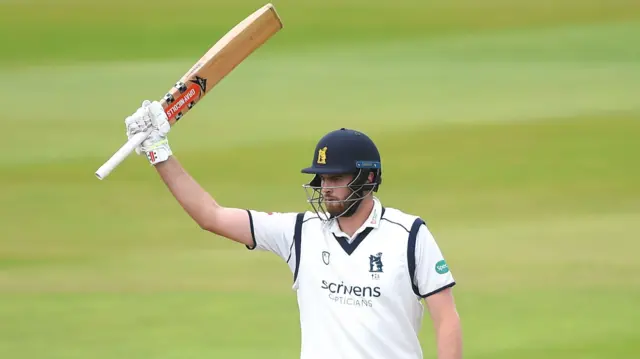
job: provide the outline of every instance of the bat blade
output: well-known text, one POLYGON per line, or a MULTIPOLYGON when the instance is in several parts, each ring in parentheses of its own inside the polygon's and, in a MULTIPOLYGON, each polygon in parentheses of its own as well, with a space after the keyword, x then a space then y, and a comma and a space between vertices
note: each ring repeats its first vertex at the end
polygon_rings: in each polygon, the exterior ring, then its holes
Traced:
POLYGON ((167 93, 161 102, 171 125, 180 119, 216 85, 253 52, 261 46, 283 27, 281 20, 274 6, 270 3, 257 10, 235 26, 210 48, 167 93))
MULTIPOLYGON (((231 29, 210 48, 166 93, 160 102, 172 127, 199 103, 215 86, 252 53, 264 44, 284 26, 273 4, 268 3, 248 16, 231 29)), ((102 165, 95 173, 96 177, 101 180, 107 176, 139 145, 145 140, 149 133, 140 133, 129 140, 102 165)))

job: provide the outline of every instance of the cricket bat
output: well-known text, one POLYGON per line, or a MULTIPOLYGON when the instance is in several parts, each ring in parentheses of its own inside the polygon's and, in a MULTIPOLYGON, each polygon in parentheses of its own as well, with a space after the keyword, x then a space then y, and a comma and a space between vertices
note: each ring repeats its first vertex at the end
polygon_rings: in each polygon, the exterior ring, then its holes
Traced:
MULTIPOLYGON (((241 21, 214 44, 169 90, 160 101, 168 118, 169 123, 172 127, 182 118, 198 103, 228 74, 252 53, 280 30, 284 26, 274 6, 268 3, 241 21)), ((101 180, 108 176, 130 153, 146 139, 151 130, 133 136, 123 145, 94 173, 101 180)))

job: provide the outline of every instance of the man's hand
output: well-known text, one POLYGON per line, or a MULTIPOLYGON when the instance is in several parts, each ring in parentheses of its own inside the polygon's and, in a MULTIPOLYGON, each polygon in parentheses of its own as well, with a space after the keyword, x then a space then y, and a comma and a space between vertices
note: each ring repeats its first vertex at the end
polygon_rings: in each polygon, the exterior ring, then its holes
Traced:
POLYGON ((138 155, 144 153, 151 164, 155 165, 166 160, 173 154, 168 143, 167 135, 171 128, 164 110, 158 101, 152 101, 146 100, 142 102, 142 106, 136 110, 133 114, 125 119, 126 133, 129 139, 138 133, 151 130, 150 134, 140 146, 135 149, 138 155))

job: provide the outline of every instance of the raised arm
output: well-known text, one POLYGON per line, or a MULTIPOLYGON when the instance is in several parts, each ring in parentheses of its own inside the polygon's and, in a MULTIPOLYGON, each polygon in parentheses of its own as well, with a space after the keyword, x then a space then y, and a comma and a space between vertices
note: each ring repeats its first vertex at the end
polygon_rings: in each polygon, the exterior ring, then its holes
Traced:
POLYGON ((126 131, 129 138, 151 127, 153 129, 147 139, 136 149, 136 153, 146 155, 149 162, 153 165, 172 194, 182 207, 197 224, 203 229, 245 245, 249 249, 267 250, 276 253, 281 257, 290 260, 291 246, 296 217, 296 213, 273 214, 257 211, 226 207, 222 206, 190 176, 174 156, 168 142, 167 135, 171 128, 168 122, 164 111, 158 102, 144 101, 141 107, 133 114, 125 119, 126 131))
POLYGON ((252 236, 250 218, 248 212, 243 209, 223 207, 190 176, 175 157, 171 156, 166 160, 155 165, 158 173, 170 191, 182 207, 197 224, 203 229, 251 247, 254 245, 252 236))

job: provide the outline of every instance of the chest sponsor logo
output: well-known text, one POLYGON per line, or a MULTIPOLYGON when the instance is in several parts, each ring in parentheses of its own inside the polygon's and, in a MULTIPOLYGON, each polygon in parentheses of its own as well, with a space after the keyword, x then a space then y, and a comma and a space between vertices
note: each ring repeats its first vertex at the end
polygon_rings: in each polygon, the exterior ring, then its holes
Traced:
POLYGON ((331 282, 324 280, 322 280, 321 288, 327 291, 329 299, 334 302, 339 304, 360 307, 373 307, 373 299, 381 296, 381 288, 377 286, 373 287, 369 286, 356 286, 345 284, 344 282, 338 283, 331 282))

